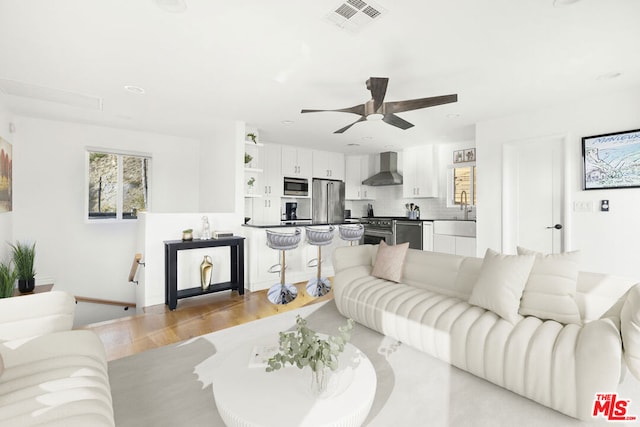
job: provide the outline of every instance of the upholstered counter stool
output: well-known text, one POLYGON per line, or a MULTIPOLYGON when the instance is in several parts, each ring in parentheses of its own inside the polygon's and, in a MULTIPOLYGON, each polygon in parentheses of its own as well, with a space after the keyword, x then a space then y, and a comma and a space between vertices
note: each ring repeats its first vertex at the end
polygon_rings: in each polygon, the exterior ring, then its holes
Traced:
POLYGON ((270 248, 281 251, 280 259, 280 263, 273 266, 268 270, 271 272, 280 272, 280 283, 277 283, 270 287, 267 294, 268 299, 275 304, 287 304, 296 298, 298 293, 297 289, 292 283, 286 283, 285 276, 286 263, 285 262, 285 251, 297 248, 301 238, 301 230, 297 227, 293 233, 285 233, 266 230, 267 244, 270 248), (279 265, 278 271, 273 269, 279 265))
POLYGON ((317 297, 322 296, 328 293, 331 287, 329 279, 325 277, 322 277, 321 271, 322 257, 321 250, 322 246, 331 244, 334 234, 335 229, 333 225, 326 227, 305 227, 308 244, 317 246, 317 258, 310 261, 306 264, 309 266, 317 266, 317 273, 316 277, 309 280, 306 287, 307 292, 310 296, 317 297), (315 265, 313 263, 315 260, 315 265))
POLYGON ((347 224, 345 225, 339 225, 339 232, 341 240, 349 241, 352 246, 355 241, 359 241, 362 237, 364 233, 364 226, 361 224, 347 224))

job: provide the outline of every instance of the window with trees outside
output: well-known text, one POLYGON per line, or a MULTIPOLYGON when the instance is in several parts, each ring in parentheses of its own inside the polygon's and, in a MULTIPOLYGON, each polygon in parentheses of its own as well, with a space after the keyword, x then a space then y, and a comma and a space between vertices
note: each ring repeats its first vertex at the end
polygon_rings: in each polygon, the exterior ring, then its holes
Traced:
POLYGON ((88 150, 88 219, 92 220, 103 219, 116 219, 121 220, 136 219, 139 211, 147 210, 148 206, 149 178, 150 156, 126 154, 94 150, 88 150))
POLYGON ((461 205, 466 199, 466 203, 471 206, 476 206, 476 168, 474 164, 469 166, 459 167, 453 167, 452 178, 452 194, 453 198, 452 203, 457 206, 461 205))

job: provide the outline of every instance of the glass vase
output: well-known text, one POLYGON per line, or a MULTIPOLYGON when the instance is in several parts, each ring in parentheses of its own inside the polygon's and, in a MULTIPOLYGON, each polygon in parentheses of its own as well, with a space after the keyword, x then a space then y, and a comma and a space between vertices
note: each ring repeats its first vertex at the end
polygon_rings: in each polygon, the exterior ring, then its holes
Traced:
POLYGON ((325 367, 315 370, 311 370, 311 382, 310 386, 312 395, 319 398, 328 397, 330 394, 330 388, 329 386, 332 373, 331 369, 325 366, 325 367))

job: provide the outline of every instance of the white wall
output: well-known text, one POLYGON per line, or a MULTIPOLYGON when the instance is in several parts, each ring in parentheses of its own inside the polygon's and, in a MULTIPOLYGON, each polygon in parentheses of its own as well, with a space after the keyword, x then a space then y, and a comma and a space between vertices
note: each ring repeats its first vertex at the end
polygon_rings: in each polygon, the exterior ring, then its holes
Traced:
POLYGON ((150 180, 150 209, 155 212, 193 212, 199 209, 199 160, 200 142, 196 140, 148 133, 23 117, 17 117, 14 150, 14 205, 13 228, 14 239, 36 241, 36 282, 53 280, 57 289, 64 289, 80 296, 131 302, 135 301, 135 285, 128 283, 127 278, 136 247, 137 233, 137 221, 106 223, 88 223, 85 219, 85 147, 90 146, 150 153, 152 157, 150 180))
POLYGON ((216 132, 202 141, 200 159, 200 201, 199 212, 225 212, 229 213, 240 212, 244 211, 244 205, 242 184, 245 126, 244 122, 236 121, 217 121, 216 126, 216 132))
MULTIPOLYGON (((13 241, 13 212, 7 212, 5 213, 0 213, 0 261, 8 262, 10 255, 9 246, 4 243, 13 241)), ((9 130, 9 124, 13 118, 10 113, 6 110, 2 104, 2 99, 0 96, 0 138, 1 138, 12 144, 14 156, 15 158, 15 145, 13 135, 9 130)))
POLYGON ((640 128, 640 91, 613 94, 605 97, 583 100, 573 103, 478 123, 476 129, 477 165, 478 169, 477 252, 481 257, 487 248, 501 249, 502 199, 502 146, 508 142, 552 135, 562 135, 567 137, 569 146, 567 163, 568 171, 568 206, 573 206, 574 201, 592 201, 597 207, 601 198, 610 200, 611 212, 568 212, 566 249, 582 251, 582 269, 586 270, 640 278, 640 252, 636 243, 640 240, 640 227, 638 223, 640 208, 640 189, 582 191, 582 172, 581 137, 640 128))

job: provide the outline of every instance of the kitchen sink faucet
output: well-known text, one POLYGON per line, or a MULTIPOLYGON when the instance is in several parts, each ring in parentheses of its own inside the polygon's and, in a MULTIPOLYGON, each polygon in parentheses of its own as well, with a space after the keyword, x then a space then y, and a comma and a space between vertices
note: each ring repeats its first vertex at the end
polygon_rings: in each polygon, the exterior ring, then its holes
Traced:
POLYGON ((468 204, 467 193, 464 189, 461 193, 460 202, 461 208, 459 209, 463 210, 464 214, 464 220, 468 220, 468 215, 470 211, 471 213, 471 209, 468 204))

